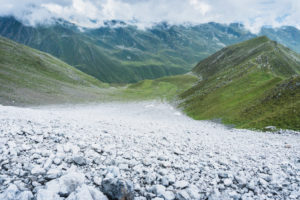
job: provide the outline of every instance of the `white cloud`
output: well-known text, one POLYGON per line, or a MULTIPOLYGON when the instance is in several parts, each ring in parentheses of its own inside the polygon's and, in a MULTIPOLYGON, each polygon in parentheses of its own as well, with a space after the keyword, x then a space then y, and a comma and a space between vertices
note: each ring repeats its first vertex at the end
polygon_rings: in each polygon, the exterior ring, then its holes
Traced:
POLYGON ((300 1, 298 0, 21 0, 0 0, 0 15, 13 15, 32 24, 48 22, 53 18, 62 18, 85 27, 98 26, 102 25, 104 20, 110 20, 114 19, 128 21, 135 21, 141 27, 146 27, 162 21, 166 21, 172 24, 178 24, 187 23, 198 24, 213 21, 223 23, 239 22, 243 23, 250 29, 256 33, 262 25, 270 25, 276 27, 284 25, 292 25, 300 28, 300 1), (98 23, 94 24, 95 20, 98 23))
POLYGON ((202 1, 198 0, 189 0, 190 3, 194 8, 195 9, 199 11, 200 11, 201 14, 204 15, 211 9, 211 6, 208 4, 202 1))

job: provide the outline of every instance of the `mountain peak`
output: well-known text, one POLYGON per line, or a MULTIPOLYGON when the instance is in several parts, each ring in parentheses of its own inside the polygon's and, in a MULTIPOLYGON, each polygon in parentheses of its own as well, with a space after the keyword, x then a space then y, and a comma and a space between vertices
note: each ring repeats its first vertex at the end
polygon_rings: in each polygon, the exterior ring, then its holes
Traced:
POLYGON ((281 45, 265 36, 261 36, 244 42, 227 47, 216 53, 204 60, 199 63, 193 70, 196 74, 200 75, 205 79, 209 78, 223 72, 227 70, 233 70, 237 68, 244 68, 247 70, 252 67, 262 70, 266 70, 278 76, 289 76, 298 73, 300 70, 300 56, 294 52, 287 48, 281 45))

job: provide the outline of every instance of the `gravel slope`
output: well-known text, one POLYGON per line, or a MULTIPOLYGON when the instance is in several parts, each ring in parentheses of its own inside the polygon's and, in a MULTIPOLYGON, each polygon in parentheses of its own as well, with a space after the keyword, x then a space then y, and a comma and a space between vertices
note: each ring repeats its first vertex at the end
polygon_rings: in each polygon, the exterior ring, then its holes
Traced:
POLYGON ((215 123, 204 121, 195 121, 181 114, 169 105, 156 102, 145 102, 143 103, 106 104, 94 105, 46 107, 34 108, 0 107, 0 199, 37 199, 41 200, 64 199, 104 200, 108 198, 113 199, 185 199, 300 199, 300 137, 298 133, 285 132, 281 134, 265 133, 243 130, 231 129, 215 123))

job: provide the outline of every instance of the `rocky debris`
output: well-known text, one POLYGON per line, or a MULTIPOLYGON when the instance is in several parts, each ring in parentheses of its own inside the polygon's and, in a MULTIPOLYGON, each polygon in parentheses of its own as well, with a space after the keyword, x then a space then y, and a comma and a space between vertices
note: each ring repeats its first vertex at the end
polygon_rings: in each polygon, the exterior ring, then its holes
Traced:
POLYGON ((152 185, 151 192, 153 193, 158 197, 162 198, 166 200, 171 200, 175 199, 175 196, 173 192, 171 191, 167 191, 165 187, 161 185, 154 185, 153 187, 152 185))
POLYGON ((44 175, 46 173, 45 169, 40 166, 36 166, 31 170, 31 174, 35 176, 42 175, 44 175))
POLYGON ((191 199, 191 198, 187 191, 183 190, 182 190, 178 192, 177 191, 176 198, 178 200, 187 200, 191 199))
POLYGON ((0 199, 3 200, 29 200, 33 199, 33 195, 31 191, 22 191, 14 184, 10 184, 8 188, 2 193, 0 195, 0 199))
POLYGON ((276 131, 278 129, 274 126, 268 126, 264 128, 266 131, 276 131))
POLYGON ((102 180, 100 177, 95 176, 93 179, 94 184, 98 186, 101 186, 102 180))
POLYGON ((130 199, 145 200, 149 199, 164 200, 208 199, 300 199, 300 155, 300 135, 284 131, 279 134, 230 129, 213 123, 194 121, 182 115, 176 115, 168 105, 162 104, 150 108, 139 104, 114 105, 105 104, 98 107, 79 107, 75 109, 61 108, 43 108, 29 109, 0 106, 0 199, 43 200, 87 200, 130 199))
POLYGON ((106 177, 113 177, 113 178, 121 176, 120 175, 120 171, 118 167, 114 166, 111 166, 107 168, 107 172, 106 177))
POLYGON ((174 187, 176 188, 183 189, 187 187, 188 187, 189 184, 190 183, 184 180, 180 181, 175 182, 174 187))
POLYGON ((103 151, 100 145, 98 144, 93 144, 92 146, 93 150, 100 154, 104 153, 103 152, 103 151))
POLYGON ((201 197, 201 195, 199 193, 199 188, 198 190, 197 186, 193 185, 190 185, 186 190, 189 195, 190 199, 200 199, 201 197))

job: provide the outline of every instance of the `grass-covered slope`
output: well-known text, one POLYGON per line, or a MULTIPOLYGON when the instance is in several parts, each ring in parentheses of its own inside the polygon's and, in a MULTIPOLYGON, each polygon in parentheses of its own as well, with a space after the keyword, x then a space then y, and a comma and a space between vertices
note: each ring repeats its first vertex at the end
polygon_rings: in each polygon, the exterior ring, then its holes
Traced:
POLYGON ((152 80, 144 80, 134 84, 131 84, 122 89, 119 88, 117 95, 120 100, 124 100, 128 101, 135 100, 133 101, 144 100, 159 100, 172 102, 176 99, 177 95, 192 87, 198 80, 197 76, 189 74, 184 74, 186 75, 182 75, 163 77, 158 79, 152 80))
POLYGON ((240 116, 243 121, 249 121, 242 126, 247 128, 252 127, 264 128, 270 124, 274 125, 274 126, 286 129, 293 129, 300 130, 300 112, 299 114, 300 106, 300 76, 294 76, 281 82, 272 89, 266 92, 264 96, 255 103, 242 111, 240 116))
POLYGON ((300 56, 287 48, 265 37, 260 37, 242 43, 225 48, 199 63, 193 70, 199 77, 200 81, 196 85, 180 95, 182 102, 180 105, 190 116, 196 119, 220 119, 227 124, 233 124, 238 127, 253 128, 257 128, 261 129, 267 126, 273 125, 282 128, 293 129, 300 130, 300 103, 299 88, 300 56))
POLYGON ((108 87, 107 85, 88 75, 87 75, 46 53, 41 52, 1 37, 0 38, 0 104, 9 105, 41 104, 75 102, 89 101, 101 99, 101 95, 100 88, 108 87))

